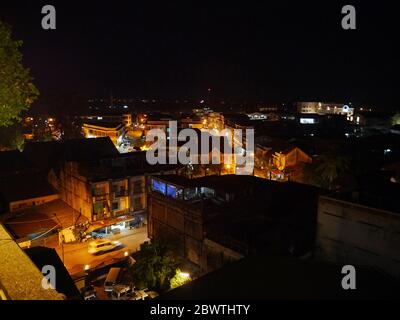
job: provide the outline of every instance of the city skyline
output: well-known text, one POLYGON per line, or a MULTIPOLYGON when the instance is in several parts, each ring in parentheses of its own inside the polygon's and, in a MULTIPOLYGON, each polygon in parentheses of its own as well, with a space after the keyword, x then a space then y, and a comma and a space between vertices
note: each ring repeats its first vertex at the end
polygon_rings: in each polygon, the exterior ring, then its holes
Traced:
POLYGON ((330 4, 266 4, 252 3, 245 6, 201 3, 186 5, 182 2, 148 5, 132 3, 97 4, 53 2, 57 15, 57 30, 45 30, 41 29, 41 9, 45 2, 37 1, 20 6, 18 2, 2 7, 3 19, 13 27, 14 38, 23 40, 24 65, 29 66, 43 99, 54 93, 76 92, 86 97, 126 96, 171 99, 199 99, 209 94, 217 100, 225 99, 278 102, 303 101, 333 101, 372 105, 379 110, 397 110, 394 78, 398 75, 399 61, 394 42, 395 28, 394 9, 387 3, 380 5, 378 10, 372 5, 365 3, 356 5, 357 30, 342 30, 341 23, 343 16, 340 3, 330 4))
MULTIPOLYGON (((400 280, 400 107, 397 93, 400 53, 395 46, 397 10, 387 3, 302 2, 290 3, 247 2, 236 4, 197 2, 80 2, 15 0, 0 7, 0 300, 17 300, 130 301, 132 306, 119 314, 150 315, 185 317, 217 315, 244 316, 269 312, 266 303, 259 307, 256 300, 328 300, 399 299, 400 280), (171 300, 190 300, 197 305, 168 306, 171 300), (154 300, 138 304, 136 300, 154 300)), ((117 314, 109 302, 104 306, 117 314)))

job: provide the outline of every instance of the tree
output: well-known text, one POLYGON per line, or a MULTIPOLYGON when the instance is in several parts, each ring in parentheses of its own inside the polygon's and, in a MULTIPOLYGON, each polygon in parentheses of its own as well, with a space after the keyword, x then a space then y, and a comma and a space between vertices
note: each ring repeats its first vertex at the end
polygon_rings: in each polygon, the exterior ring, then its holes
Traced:
POLYGON ((349 165, 348 160, 344 157, 335 153, 326 153, 328 154, 321 155, 318 160, 317 166, 315 170, 317 174, 320 174, 322 181, 326 187, 330 190, 333 188, 333 183, 337 181, 341 176, 341 175, 349 170, 349 165))
POLYGON ((11 38, 11 27, 0 21, 0 126, 10 126, 16 121, 20 120, 20 111, 27 110, 39 94, 37 88, 33 85, 29 70, 22 65, 22 55, 19 51, 23 41, 16 41, 11 38))
POLYGON ((190 275, 185 273, 182 273, 180 269, 178 268, 177 267, 175 275, 170 281, 170 288, 173 289, 181 286, 185 284, 186 283, 191 281, 190 275))
POLYGON ((300 181, 303 183, 319 187, 323 186, 322 185, 322 183, 320 175, 316 173, 316 168, 317 166, 315 161, 313 162, 304 164, 302 170, 300 181))
POLYGON ((0 151, 3 150, 16 150, 23 151, 23 148, 25 143, 25 139, 23 133, 23 128, 19 122, 8 127, 0 127, 0 151))
POLYGON ((347 158, 334 152, 329 152, 319 156, 310 164, 306 164, 303 168, 302 178, 303 182, 309 184, 331 190, 335 189, 341 185, 345 181, 350 181, 351 179, 350 165, 347 158))
POLYGON ((21 152, 23 151, 25 144, 25 139, 22 133, 19 132, 18 134, 17 132, 12 142, 12 145, 13 149, 16 149, 20 151, 21 152))
POLYGON ((147 242, 143 243, 136 259, 136 263, 130 268, 131 275, 134 282, 137 287, 146 287, 158 290, 165 290, 169 289, 171 278, 175 275, 176 271, 177 261, 174 257, 172 247, 164 242, 155 241, 151 243, 147 242))
POLYGON ((79 117, 63 115, 61 115, 58 119, 59 127, 61 134, 61 138, 64 140, 73 139, 84 138, 82 127, 83 122, 82 121, 79 117))
POLYGON ((400 125, 400 112, 397 112, 392 118, 392 125, 400 125))

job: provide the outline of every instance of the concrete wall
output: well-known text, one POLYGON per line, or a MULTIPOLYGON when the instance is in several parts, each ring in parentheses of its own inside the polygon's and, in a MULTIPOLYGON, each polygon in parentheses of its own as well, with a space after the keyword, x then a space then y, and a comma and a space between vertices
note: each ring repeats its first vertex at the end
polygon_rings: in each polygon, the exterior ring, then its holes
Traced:
POLYGON ((326 260, 342 264, 351 264, 366 265, 378 267, 393 276, 400 278, 400 215, 393 213, 352 203, 321 196, 319 200, 317 236, 315 255, 316 259, 321 260, 326 260))
POLYGON ((167 239, 175 244, 177 253, 196 265, 200 265, 201 263, 203 236, 203 224, 201 210, 190 206, 181 201, 170 199, 154 192, 149 195, 148 202, 148 237, 154 239, 167 239))
POLYGON ((88 183, 85 177, 81 176, 78 171, 78 164, 74 162, 66 162, 60 173, 59 179, 56 183, 52 182, 52 179, 49 179, 53 186, 57 188, 60 193, 61 199, 73 208, 91 221, 92 221, 92 200, 89 188, 88 183))
POLYGON ((207 238, 205 238, 203 242, 203 246, 201 266, 204 271, 208 272, 212 272, 210 271, 216 270, 228 263, 239 260, 245 256, 235 251, 228 248, 223 245, 212 240, 207 238))

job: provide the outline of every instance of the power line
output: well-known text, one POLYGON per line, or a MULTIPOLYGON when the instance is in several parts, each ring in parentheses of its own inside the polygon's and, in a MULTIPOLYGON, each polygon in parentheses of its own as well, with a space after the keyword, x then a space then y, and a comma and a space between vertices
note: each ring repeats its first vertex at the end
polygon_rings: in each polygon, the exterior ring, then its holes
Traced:
POLYGON ((54 229, 60 225, 58 223, 56 226, 50 229, 44 233, 41 234, 35 238, 29 240, 29 241, 33 241, 42 237, 54 229))
MULTIPOLYGON (((23 221, 9 222, 5 222, 3 223, 7 225, 12 224, 24 224, 29 223, 42 222, 47 221, 54 220, 54 218, 50 218, 46 219, 37 220, 23 221)), ((60 218, 68 216, 70 216, 69 214, 65 214, 67 215, 59 216, 60 218)))

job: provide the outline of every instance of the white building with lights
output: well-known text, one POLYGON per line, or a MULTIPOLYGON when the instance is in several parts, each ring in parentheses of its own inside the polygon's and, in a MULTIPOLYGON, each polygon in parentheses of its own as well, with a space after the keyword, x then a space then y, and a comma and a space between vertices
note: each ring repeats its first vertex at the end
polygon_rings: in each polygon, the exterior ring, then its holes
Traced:
POLYGON ((300 102, 296 103, 297 112, 304 114, 311 114, 328 115, 333 114, 342 115, 346 116, 348 121, 353 121, 354 109, 351 105, 348 105, 340 103, 336 103, 314 102, 300 102))

